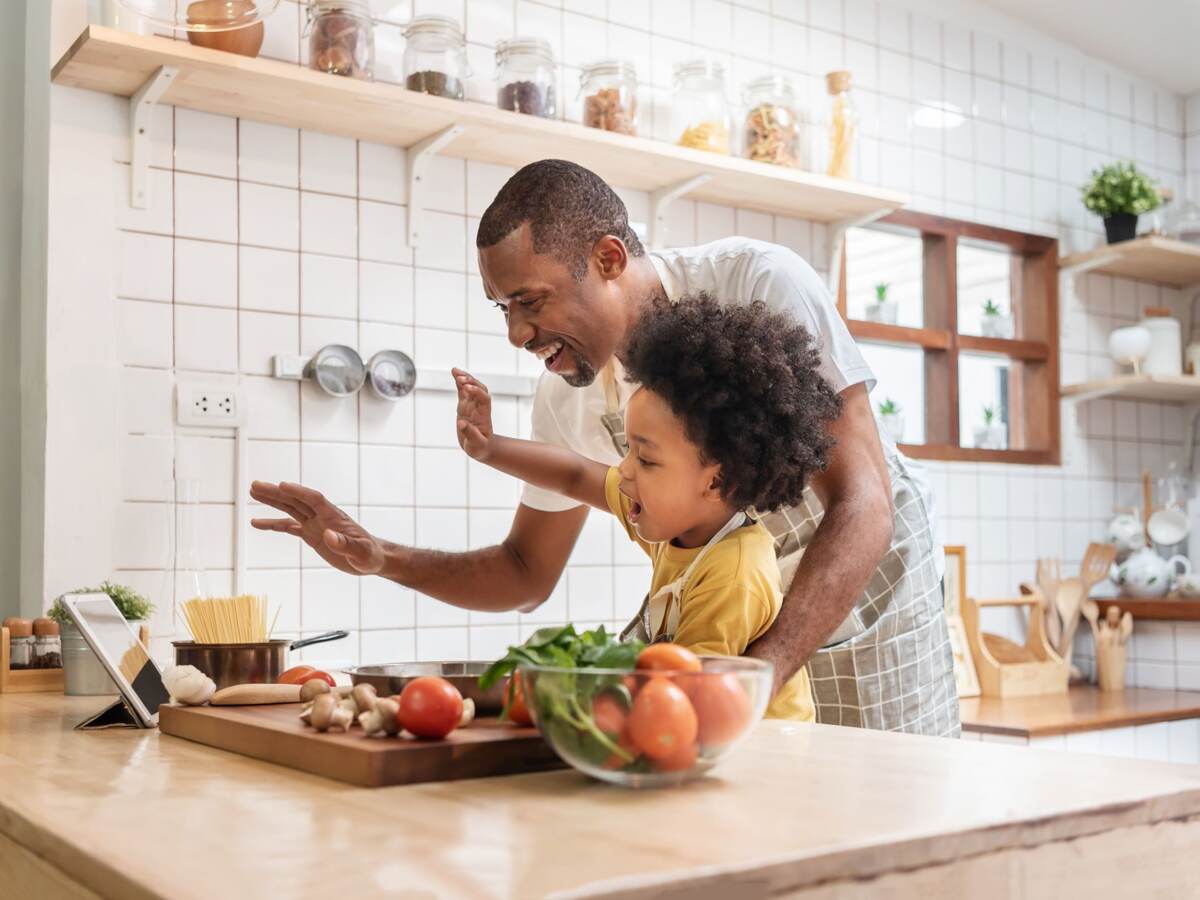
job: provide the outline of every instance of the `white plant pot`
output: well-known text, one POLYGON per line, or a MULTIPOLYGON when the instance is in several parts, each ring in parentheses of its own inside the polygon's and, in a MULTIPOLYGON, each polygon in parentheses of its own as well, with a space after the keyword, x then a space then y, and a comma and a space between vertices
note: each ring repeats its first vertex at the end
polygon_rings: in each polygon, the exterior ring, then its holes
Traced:
POLYGON ((901 443, 904 437, 905 422, 903 412, 887 414, 880 413, 879 418, 881 425, 894 442, 901 443))
POLYGON ((1014 331, 1012 315, 986 315, 982 316, 981 327, 983 336, 989 338, 1009 339, 1013 337, 1014 331))
POLYGON ((978 449, 1006 449, 1007 429, 1003 424, 986 426, 977 426, 974 430, 974 446, 978 449))
POLYGON ((897 304, 893 301, 885 301, 883 302, 872 302, 867 305, 865 309, 865 320, 888 324, 896 324, 897 318, 897 304))

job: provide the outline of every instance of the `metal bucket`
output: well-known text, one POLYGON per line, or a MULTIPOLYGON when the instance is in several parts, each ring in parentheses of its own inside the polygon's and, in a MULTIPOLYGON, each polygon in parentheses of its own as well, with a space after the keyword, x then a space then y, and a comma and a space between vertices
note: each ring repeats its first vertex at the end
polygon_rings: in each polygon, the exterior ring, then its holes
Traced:
POLYGON ((69 696, 109 695, 118 694, 118 688, 100 661, 75 625, 69 622, 61 625, 61 635, 64 693, 69 696))

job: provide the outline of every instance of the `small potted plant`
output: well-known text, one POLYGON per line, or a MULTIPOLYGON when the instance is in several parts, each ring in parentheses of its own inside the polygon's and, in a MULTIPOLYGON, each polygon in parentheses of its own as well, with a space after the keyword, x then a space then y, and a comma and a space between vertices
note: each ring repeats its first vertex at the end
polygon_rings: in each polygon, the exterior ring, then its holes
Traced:
POLYGON ((865 310, 865 320, 890 324, 895 324, 897 319, 897 306, 895 302, 888 300, 889 283, 882 283, 875 284, 875 302, 868 304, 865 310))
POLYGON ((1011 314, 1005 314, 990 297, 984 302, 981 320, 982 335, 986 337, 1007 339, 1013 337, 1013 320, 1011 314))
MULTIPOLYGON (((92 695, 117 693, 116 687, 107 672, 68 615, 61 596, 55 600, 47 615, 59 624, 61 631, 64 690, 65 695, 92 695)), ((103 581, 99 587, 80 589, 69 593, 107 593, 123 616, 136 630, 153 612, 155 604, 131 588, 103 581)))
POLYGON ((983 424, 974 428, 974 447, 981 449, 1005 449, 1007 438, 1007 430, 1004 424, 997 418, 994 406, 986 405, 982 409, 983 424))
POLYGON ((1132 162, 1119 162, 1093 171, 1091 181, 1082 188, 1084 206, 1089 210, 1103 218, 1108 243, 1112 244, 1132 239, 1136 233, 1138 216, 1154 209, 1160 204, 1161 199, 1152 179, 1140 172, 1132 162))
POLYGON ((889 397, 878 405, 879 418, 882 425, 893 441, 899 443, 903 440, 905 423, 901 406, 889 397))

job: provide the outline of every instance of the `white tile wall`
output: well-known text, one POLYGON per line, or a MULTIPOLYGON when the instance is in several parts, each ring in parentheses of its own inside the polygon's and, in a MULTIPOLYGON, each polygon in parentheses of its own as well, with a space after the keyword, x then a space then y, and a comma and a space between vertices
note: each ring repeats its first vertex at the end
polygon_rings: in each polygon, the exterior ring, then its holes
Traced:
MULTIPOLYGON (((449 404, 443 395, 423 393, 394 405, 375 400, 333 401, 309 387, 267 378, 271 357, 342 341, 365 353, 392 346, 414 353, 420 366, 468 365, 491 372, 537 372, 535 363, 506 344, 501 319, 482 297, 472 243, 478 217, 511 170, 445 158, 430 169, 437 195, 415 254, 404 246, 407 158, 403 149, 164 107, 155 111, 148 208, 128 208, 128 142, 114 142, 111 186, 116 227, 117 359, 123 368, 118 423, 124 503, 115 518, 114 573, 149 585, 162 564, 145 513, 163 499, 161 484, 185 459, 211 482, 211 523, 229 535, 228 445, 185 443, 172 424, 172 384, 177 373, 241 377, 249 400, 252 477, 311 481, 389 538, 449 549, 480 545, 503 535, 517 490, 510 479, 472 465, 455 448, 449 404)), ((982 32, 876 0, 813 0, 774 4, 712 0, 588 3, 487 0, 435 4, 417 0, 416 10, 464 15, 472 69, 469 97, 493 102, 491 46, 516 32, 542 34, 559 50, 563 116, 577 118, 578 65, 604 52, 633 57, 640 68, 643 134, 670 140, 671 64, 697 54, 716 56, 729 66, 732 96, 753 75, 772 70, 791 74, 804 104, 819 120, 825 71, 846 65, 854 70, 863 122, 858 162, 862 179, 913 192, 916 209, 1060 236, 1065 251, 1094 244, 1102 229, 1078 202, 1077 188, 1092 166, 1125 154, 1177 191, 1200 177, 1200 94, 1187 100, 1051 41, 982 32), (930 101, 956 103, 967 120, 945 133, 914 127, 913 110, 930 101)), ((1062 468, 951 464, 930 467, 944 542, 968 545, 970 591, 997 596, 1032 576, 1035 557, 1058 550, 1071 567, 1146 466, 1180 454, 1183 431, 1172 408, 1098 400, 1065 417, 1062 468)), ((382 659, 490 656, 540 623, 565 620, 620 622, 640 601, 648 576, 641 554, 595 514, 552 599, 533 613, 495 618, 461 615, 389 583, 343 577, 283 536, 250 533, 250 584, 282 602, 281 629, 306 634, 332 624, 357 628, 353 640, 306 652, 306 658, 382 659)), ((1152 303, 1183 308, 1178 292, 1090 275, 1061 296, 1063 378, 1069 382, 1108 373, 1106 333, 1152 303)), ((667 242, 681 246, 739 232, 778 241, 827 269, 827 229, 807 221, 685 201, 671 207, 667 242)), ((1130 653, 1133 675, 1200 689, 1200 637, 1181 625, 1141 635, 1130 653)), ((415 7, 409 0, 374 0, 381 80, 399 80, 400 29, 415 7)), ((268 22, 263 55, 296 63, 304 58, 300 4, 285 0, 268 22)), ((528 403, 497 403, 497 421, 525 433, 528 403)), ((643 192, 620 190, 635 220, 645 222, 649 202, 643 192)), ((222 578, 230 556, 209 548, 222 578)))

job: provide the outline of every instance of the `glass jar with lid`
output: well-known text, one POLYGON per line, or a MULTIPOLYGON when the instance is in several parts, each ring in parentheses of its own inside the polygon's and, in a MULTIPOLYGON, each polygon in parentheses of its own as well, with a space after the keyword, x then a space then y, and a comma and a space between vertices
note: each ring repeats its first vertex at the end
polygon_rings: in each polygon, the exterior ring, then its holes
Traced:
POLYGON ((33 635, 33 624, 31 620, 22 618, 13 617, 5 620, 4 625, 9 631, 9 668, 13 670, 31 668, 33 662, 35 639, 33 635))
POLYGON ((519 37, 498 42, 496 49, 497 104, 499 108, 552 119, 556 114, 556 68, 552 49, 547 41, 535 38, 519 37))
POLYGON ((830 145, 827 175, 848 179, 853 177, 853 163, 858 127, 858 114, 851 92, 851 73, 843 70, 826 73, 826 85, 830 100, 828 121, 830 145))
POLYGON ((725 154, 730 153, 730 111, 725 89, 725 70, 721 63, 713 60, 697 59, 676 64, 674 71, 674 100, 672 114, 677 141, 682 146, 725 154))
POLYGON ((32 624, 34 641, 32 668, 62 668, 62 662, 60 628, 57 622, 47 617, 34 619, 32 624))
POLYGON ((584 99, 583 122, 588 127, 630 135, 637 135, 637 80, 636 69, 632 63, 620 60, 606 60, 596 62, 583 67, 580 78, 580 89, 584 99))
POLYGON ((406 43, 404 54, 405 86, 410 90, 460 100, 464 99, 466 78, 468 73, 464 35, 460 24, 452 18, 438 15, 423 15, 413 17, 404 32, 406 43))
POLYGON ((800 165, 800 134, 801 122, 791 81, 784 76, 772 75, 755 79, 746 86, 744 100, 747 111, 744 135, 746 157, 752 160, 793 167, 800 165))
POLYGON ((310 68, 327 73, 367 80, 373 79, 375 52, 373 25, 367 0, 309 0, 306 33, 308 37, 309 63, 310 68))

